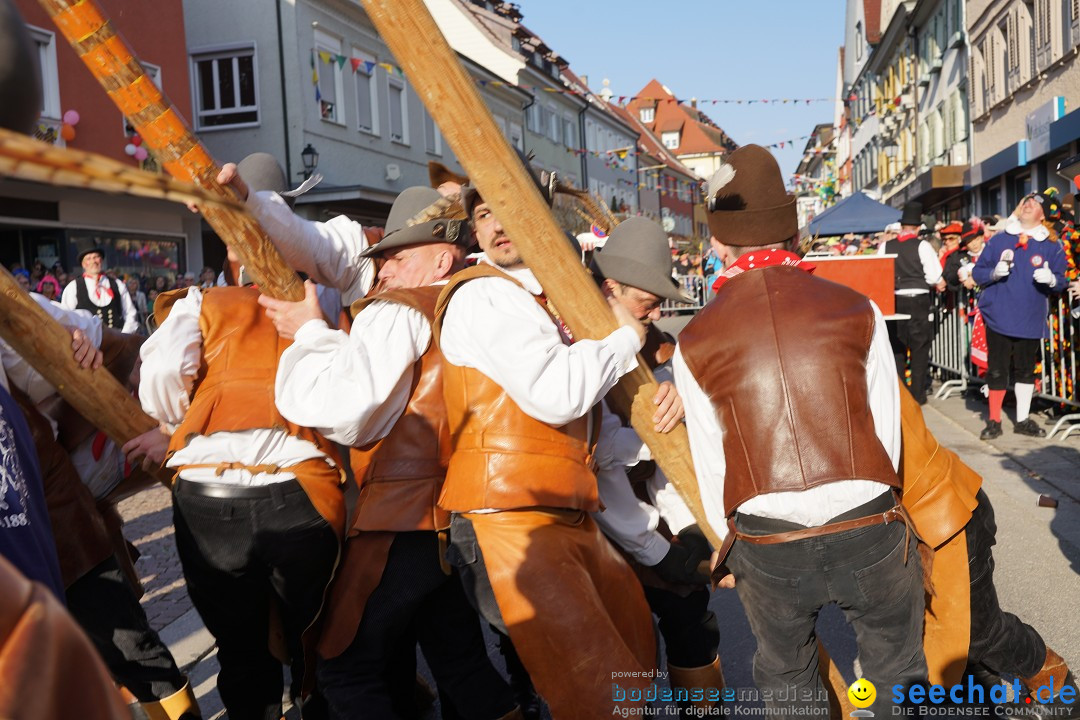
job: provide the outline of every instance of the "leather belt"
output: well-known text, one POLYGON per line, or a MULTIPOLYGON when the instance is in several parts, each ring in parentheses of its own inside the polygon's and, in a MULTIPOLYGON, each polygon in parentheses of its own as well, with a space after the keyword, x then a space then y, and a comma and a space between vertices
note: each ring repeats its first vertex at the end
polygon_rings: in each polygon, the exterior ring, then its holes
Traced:
POLYGON ((296 492, 303 492, 303 488, 297 480, 293 479, 265 485, 251 486, 198 482, 178 478, 173 485, 174 492, 179 495, 190 495, 222 499, 267 499, 296 492))
POLYGON ((751 535, 736 531, 736 536, 739 540, 755 544, 777 544, 837 533, 870 526, 898 521, 907 523, 906 513, 901 505, 897 505, 882 513, 875 514, 849 520, 784 532, 764 535, 751 535))

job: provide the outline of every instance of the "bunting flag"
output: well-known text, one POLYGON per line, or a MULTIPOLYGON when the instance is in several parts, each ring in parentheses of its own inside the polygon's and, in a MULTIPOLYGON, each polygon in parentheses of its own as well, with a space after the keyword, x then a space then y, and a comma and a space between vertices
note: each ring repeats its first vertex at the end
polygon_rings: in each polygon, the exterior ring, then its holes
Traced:
MULTIPOLYGON (((692 100, 669 97, 658 98, 646 96, 617 96, 617 104, 622 105, 636 101, 688 104, 695 101, 699 104, 748 104, 791 104, 823 102, 854 101, 856 96, 852 95, 845 98, 796 98, 736 99, 732 98, 716 99, 700 99, 692 100)), ((374 67, 378 66, 388 73, 404 77, 404 71, 399 67, 387 62, 375 62, 354 58, 324 50, 313 51, 312 62, 314 71, 314 54, 317 53, 321 61, 326 64, 336 63, 342 70, 348 61, 353 72, 359 72, 361 65, 367 74, 371 73, 374 67)), ((528 85, 496 80, 476 79, 477 85, 493 87, 509 87, 525 90, 581 96, 590 92, 571 88, 528 85)))

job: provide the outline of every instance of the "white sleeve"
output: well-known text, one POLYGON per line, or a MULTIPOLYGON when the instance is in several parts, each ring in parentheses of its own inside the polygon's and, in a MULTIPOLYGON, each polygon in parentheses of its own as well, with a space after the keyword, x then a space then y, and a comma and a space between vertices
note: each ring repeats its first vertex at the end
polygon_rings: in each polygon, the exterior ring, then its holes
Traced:
POLYGON ((70 310, 75 310, 78 302, 77 295, 76 283, 84 280, 79 276, 69 282, 62 292, 59 304, 64 308, 70 310))
POLYGON ((900 403, 895 361, 890 342, 886 323, 878 306, 871 301, 874 314, 874 331, 867 359, 866 374, 868 386, 868 399, 876 433, 892 462, 894 470, 898 469, 901 447, 900 403))
POLYGON ((123 333, 136 333, 139 327, 135 305, 125 285, 120 281, 116 281, 119 291, 121 299, 123 313, 125 320, 122 330, 123 333))
POLYGON ((585 415, 616 383, 622 376, 637 367, 636 355, 641 345, 633 328, 621 327, 602 340, 581 340, 569 346, 564 344, 556 326, 530 293, 507 279, 485 277, 468 282, 455 293, 448 306, 443 322, 441 347, 448 362, 478 370, 502 387, 524 412, 537 420, 559 427, 585 415))
POLYGON ((681 353, 681 346, 677 346, 672 361, 673 373, 684 404, 689 441, 703 507, 709 524, 721 540, 728 533, 724 503, 724 484, 726 472, 726 460, 723 450, 723 432, 711 402, 687 367, 681 353))
POLYGON ((625 427, 619 417, 609 407, 606 399, 601 404, 601 425, 594 456, 598 468, 606 468, 610 467, 623 468, 634 465, 642 459, 643 449, 646 454, 647 449, 633 427, 625 427))
POLYGON ((638 499, 635 495, 623 467, 616 466, 597 470, 597 481, 600 500, 604 510, 592 513, 593 518, 607 536, 645 565, 652 566, 660 562, 668 551, 670 544, 657 530, 660 515, 656 508, 638 499))
POLYGON ((190 395, 194 379, 200 369, 202 337, 199 324, 202 296, 198 287, 191 287, 185 297, 175 302, 167 318, 143 344, 140 353, 143 362, 140 375, 139 398, 144 410, 152 417, 174 429, 183 419, 190 405, 190 395))
MULTIPOLYGON (((9 377, 11 384, 25 392, 35 405, 57 393, 56 388, 49 382, 21 356, 17 354, 7 343, 0 340, 0 360, 9 377)), ((102 324, 100 318, 85 311, 68 310, 37 293, 31 292, 30 297, 55 320, 69 331, 79 329, 87 336, 95 348, 99 348, 102 340, 102 324)))
POLYGON ((297 216, 277 193, 264 191, 249 193, 247 206, 262 225, 290 266, 309 275, 314 282, 341 290, 343 304, 347 306, 366 295, 374 283, 375 269, 371 259, 359 256, 369 247, 361 225, 344 216, 338 216, 326 223, 309 221, 297 216))
POLYGON ((299 425, 314 428, 330 440, 350 446, 361 446, 387 436, 404 410, 410 397, 415 363, 428 348, 431 338, 430 323, 420 312, 398 303, 376 302, 357 315, 349 334, 328 328, 325 322, 318 320, 306 322, 296 334, 294 343, 281 355, 275 385, 276 404, 283 417, 299 425))
POLYGON ((923 269, 925 282, 930 285, 936 285, 942 277, 943 271, 940 260, 930 244, 925 241, 920 241, 918 252, 923 269))
POLYGON ((650 498, 672 533, 677 534, 687 527, 697 522, 682 497, 658 466, 655 473, 647 482, 647 490, 650 498))

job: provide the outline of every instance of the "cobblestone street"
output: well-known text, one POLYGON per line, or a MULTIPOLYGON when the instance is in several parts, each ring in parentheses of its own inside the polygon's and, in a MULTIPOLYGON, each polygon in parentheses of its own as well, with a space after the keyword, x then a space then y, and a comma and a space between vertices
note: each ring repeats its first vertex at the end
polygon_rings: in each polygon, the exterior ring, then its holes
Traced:
POLYGON ((176 550, 172 521, 172 510, 169 490, 162 487, 145 491, 121 502, 118 508, 125 522, 124 529, 125 537, 136 546, 140 554, 136 566, 145 589, 142 601, 153 629, 160 631, 192 609, 176 550))

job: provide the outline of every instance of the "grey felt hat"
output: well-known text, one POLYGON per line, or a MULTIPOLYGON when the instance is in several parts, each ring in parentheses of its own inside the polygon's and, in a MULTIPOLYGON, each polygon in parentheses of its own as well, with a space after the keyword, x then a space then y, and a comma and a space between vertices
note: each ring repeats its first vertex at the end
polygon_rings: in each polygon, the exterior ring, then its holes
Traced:
POLYGON ((415 186, 406 189, 398 195, 391 208, 385 228, 385 234, 382 240, 364 252, 362 256, 368 257, 376 255, 408 245, 435 243, 451 243, 467 245, 472 242, 463 220, 437 219, 412 225, 408 225, 410 220, 443 198, 433 187, 415 186))
POLYGON ((238 163, 237 168, 238 172, 251 191, 270 191, 279 193, 292 208, 296 197, 305 193, 323 180, 321 174, 315 174, 308 178, 296 189, 289 189, 288 181, 280 164, 273 155, 263 152, 257 152, 249 155, 238 163))
POLYGON ((596 252, 593 259, 599 272, 604 278, 651 293, 657 296, 679 302, 690 303, 694 300, 681 291, 678 281, 671 274, 671 257, 666 233, 657 223, 642 217, 631 217, 616 226, 610 235, 604 247, 596 252))

